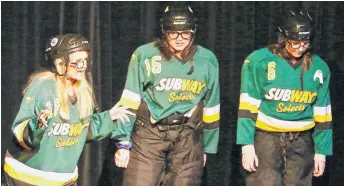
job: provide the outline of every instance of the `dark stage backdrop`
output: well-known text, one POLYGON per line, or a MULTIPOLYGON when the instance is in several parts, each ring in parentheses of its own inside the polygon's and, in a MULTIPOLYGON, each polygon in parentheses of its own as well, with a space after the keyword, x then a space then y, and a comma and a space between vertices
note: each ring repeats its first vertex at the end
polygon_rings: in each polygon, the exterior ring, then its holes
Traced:
MULTIPOLYGON (((17 113, 22 98, 21 91, 29 75, 44 64, 44 49, 45 39, 53 35, 70 32, 78 32, 88 37, 93 45, 92 53, 94 64, 93 72, 96 92, 102 111, 111 108, 119 99, 123 89, 129 61, 132 52, 139 46, 151 41, 155 37, 160 35, 158 20, 168 2, 1 2, 1 86, 1 117, 1 151, 2 159, 6 149, 10 144, 10 127, 17 113)), ((241 66, 246 56, 254 50, 265 46, 269 43, 276 41, 275 30, 275 25, 284 9, 303 6, 313 17, 317 26, 317 35, 314 45, 315 50, 328 64, 332 72, 331 89, 334 129, 334 156, 328 158, 326 171, 323 177, 314 181, 315 186, 338 186, 343 184, 344 180, 344 142, 343 138, 344 130, 343 98, 344 86, 344 2, 190 2, 200 21, 196 40, 198 44, 210 49, 216 54, 220 64, 221 100, 221 128, 219 150, 216 155, 209 155, 204 177, 204 185, 238 186, 243 184, 240 169, 240 148, 235 145, 236 121, 239 96, 240 76, 241 66)), ((79 184, 83 186, 112 185, 118 186, 121 182, 122 170, 115 167, 112 158, 115 149, 110 139, 86 145, 79 164, 79 184)))

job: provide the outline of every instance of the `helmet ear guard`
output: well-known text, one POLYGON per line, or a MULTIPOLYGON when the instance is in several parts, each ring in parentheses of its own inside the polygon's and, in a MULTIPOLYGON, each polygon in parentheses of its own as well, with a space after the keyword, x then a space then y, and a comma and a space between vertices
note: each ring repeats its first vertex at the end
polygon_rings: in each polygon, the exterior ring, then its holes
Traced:
POLYGON ((61 61, 58 60, 60 59, 56 59, 55 58, 54 63, 56 70, 56 72, 60 75, 62 75, 66 73, 67 69, 67 64, 66 66, 65 60, 60 58, 61 61))

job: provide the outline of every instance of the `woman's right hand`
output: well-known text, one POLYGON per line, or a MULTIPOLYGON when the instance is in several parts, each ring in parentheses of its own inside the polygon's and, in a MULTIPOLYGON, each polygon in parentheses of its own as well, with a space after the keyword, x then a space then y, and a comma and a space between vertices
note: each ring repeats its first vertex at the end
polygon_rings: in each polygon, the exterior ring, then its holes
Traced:
POLYGON ((37 117, 38 119, 38 127, 42 127, 43 126, 47 127, 48 125, 47 120, 53 116, 52 111, 51 102, 49 101, 50 102, 46 102, 45 109, 40 111, 40 112, 37 117))
POLYGON ((119 120, 117 119, 121 120, 122 123, 130 122, 128 115, 135 115, 135 114, 127 110, 130 107, 128 106, 119 106, 119 101, 114 107, 109 110, 110 116, 112 120, 119 120))
POLYGON ((258 159, 256 153, 255 155, 255 150, 253 145, 246 145, 242 147, 242 165, 245 170, 249 172, 254 172, 256 171, 256 167, 258 167, 258 159))
POLYGON ((118 149, 115 154, 114 159, 114 163, 115 161, 116 166, 123 168, 127 168, 128 162, 129 164, 130 154, 130 150, 126 149, 118 149))

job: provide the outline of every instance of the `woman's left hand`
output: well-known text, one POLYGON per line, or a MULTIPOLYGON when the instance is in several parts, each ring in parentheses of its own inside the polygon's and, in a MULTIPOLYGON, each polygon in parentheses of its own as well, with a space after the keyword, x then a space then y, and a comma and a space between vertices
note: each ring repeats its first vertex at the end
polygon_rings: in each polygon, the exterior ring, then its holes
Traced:
POLYGON ((315 177, 319 177, 323 175, 325 168, 325 164, 326 162, 322 160, 316 159, 314 161, 314 169, 313 174, 315 177))
POLYGON ((135 115, 135 114, 127 110, 130 107, 128 106, 119 106, 119 101, 114 107, 109 110, 110 115, 111 119, 112 120, 116 120, 118 119, 122 121, 122 123, 129 122, 130 122, 128 115, 135 115))
POLYGON ((205 165, 207 160, 207 156, 204 152, 203 163, 203 168, 205 165))

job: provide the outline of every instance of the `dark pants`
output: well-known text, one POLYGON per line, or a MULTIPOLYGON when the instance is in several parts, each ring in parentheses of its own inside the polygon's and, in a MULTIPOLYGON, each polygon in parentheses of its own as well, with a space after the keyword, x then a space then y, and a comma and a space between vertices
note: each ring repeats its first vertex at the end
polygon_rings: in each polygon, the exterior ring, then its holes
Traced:
POLYGON ((312 175, 314 163, 314 145, 311 131, 309 131, 298 133, 274 133, 261 131, 257 130, 255 137, 255 148, 256 154, 259 160, 259 165, 256 172, 251 173, 245 172, 245 178, 246 186, 312 186, 312 175))
POLYGON ((123 186, 154 186, 158 185, 179 186, 196 186, 201 184, 203 169, 203 127, 195 125, 191 123, 180 125, 178 128, 169 130, 160 129, 158 124, 153 125, 148 121, 143 122, 143 120, 137 119, 132 135, 133 147, 130 154, 130 160, 128 166, 124 171, 123 186))

